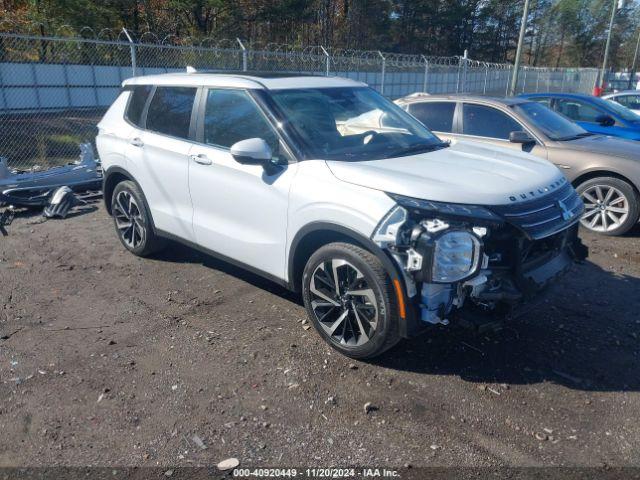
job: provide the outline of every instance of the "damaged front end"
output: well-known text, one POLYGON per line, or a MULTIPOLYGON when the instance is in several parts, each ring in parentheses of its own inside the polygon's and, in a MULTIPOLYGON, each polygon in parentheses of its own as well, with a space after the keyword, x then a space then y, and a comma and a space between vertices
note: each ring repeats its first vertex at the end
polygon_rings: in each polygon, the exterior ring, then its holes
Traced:
POLYGON ((461 320, 466 323, 493 322, 513 313, 517 307, 526 304, 568 270, 574 262, 585 259, 588 252, 577 235, 579 219, 584 208, 582 202, 569 183, 560 181, 554 190, 538 199, 497 206, 477 206, 434 202, 390 194, 397 204, 380 223, 371 239, 392 257, 403 274, 410 303, 415 310, 416 325, 407 327, 407 335, 414 333, 422 326, 438 324, 446 325, 455 320, 461 320))

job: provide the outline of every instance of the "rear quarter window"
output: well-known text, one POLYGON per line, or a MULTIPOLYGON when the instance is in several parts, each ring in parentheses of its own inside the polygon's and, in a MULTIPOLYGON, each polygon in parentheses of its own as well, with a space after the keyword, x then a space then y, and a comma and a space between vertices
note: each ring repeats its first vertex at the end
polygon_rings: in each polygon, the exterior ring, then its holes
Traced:
POLYGON ((149 94, 153 86, 149 85, 141 85, 133 87, 130 98, 125 113, 125 118, 133 124, 139 127, 143 127, 142 122, 142 113, 149 94))

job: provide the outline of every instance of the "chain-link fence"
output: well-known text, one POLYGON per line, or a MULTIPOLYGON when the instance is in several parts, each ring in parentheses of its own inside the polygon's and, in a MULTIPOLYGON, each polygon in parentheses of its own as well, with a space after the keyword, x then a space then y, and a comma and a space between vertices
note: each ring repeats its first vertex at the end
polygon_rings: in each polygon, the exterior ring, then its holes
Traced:
MULTIPOLYGON (((270 71, 341 76, 363 81, 390 98, 396 98, 419 91, 434 93, 472 93, 505 96, 512 70, 512 65, 480 62, 463 57, 440 57, 332 49, 321 47, 298 48, 274 44, 250 45, 238 40, 203 40, 196 43, 170 36, 161 40, 149 32, 136 37, 110 31, 82 31, 71 37, 31 35, 20 33, 0 33, 0 157, 6 157, 13 169, 45 168, 66 163, 77 158, 80 143, 94 140, 98 120, 118 94, 122 81, 132 76, 182 71, 189 65, 201 70, 232 71, 270 71)), ((555 69, 524 67, 520 73, 517 92, 567 91, 590 92, 597 78, 597 69, 555 69)))

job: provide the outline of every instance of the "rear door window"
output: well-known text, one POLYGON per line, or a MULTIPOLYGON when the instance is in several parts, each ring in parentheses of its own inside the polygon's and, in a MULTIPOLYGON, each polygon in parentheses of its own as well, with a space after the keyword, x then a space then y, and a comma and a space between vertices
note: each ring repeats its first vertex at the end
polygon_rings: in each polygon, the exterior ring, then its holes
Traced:
POLYGON ((147 100, 148 96, 151 91, 152 87, 151 85, 140 85, 138 86, 134 86, 130 95, 131 95, 125 114, 126 119, 133 124, 139 127, 143 127, 141 120, 142 120, 142 113, 147 100))
POLYGON ((467 135, 508 140, 511 132, 525 130, 521 125, 506 114, 494 108, 486 106, 465 103, 463 107, 463 133, 467 135))
POLYGON ((456 102, 423 102, 421 103, 414 103, 409 105, 409 112, 420 121, 428 128, 433 131, 447 133, 453 133, 453 124, 454 114, 456 106, 456 102))
POLYGON ((191 87, 168 87, 161 86, 157 87, 149 105, 148 112, 146 118, 146 128, 155 132, 171 136, 185 139, 189 137, 190 123, 193 106, 197 88, 191 87))

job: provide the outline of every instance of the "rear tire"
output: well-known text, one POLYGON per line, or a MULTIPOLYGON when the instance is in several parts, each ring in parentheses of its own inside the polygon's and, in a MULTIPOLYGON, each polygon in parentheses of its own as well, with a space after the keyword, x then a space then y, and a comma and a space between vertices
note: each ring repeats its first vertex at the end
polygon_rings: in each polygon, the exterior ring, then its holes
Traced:
POLYGON ((117 235, 124 247, 135 255, 142 257, 148 256, 161 250, 165 245, 164 239, 158 237, 153 230, 151 217, 146 207, 143 195, 136 183, 128 180, 118 183, 113 191, 111 202, 111 210, 117 235))
POLYGON ((381 354, 398 343, 400 339, 398 313, 394 289, 390 278, 379 259, 371 253, 355 245, 344 243, 331 243, 320 248, 309 258, 303 273, 303 298, 308 315, 317 331, 330 346, 346 356, 360 359, 371 358, 381 354))
POLYGON ((640 215, 639 200, 638 195, 633 186, 625 181, 615 177, 598 177, 586 181, 579 185, 576 189, 585 204, 585 212, 581 220, 581 225, 592 232, 612 236, 622 235, 630 230, 638 221, 640 215))

